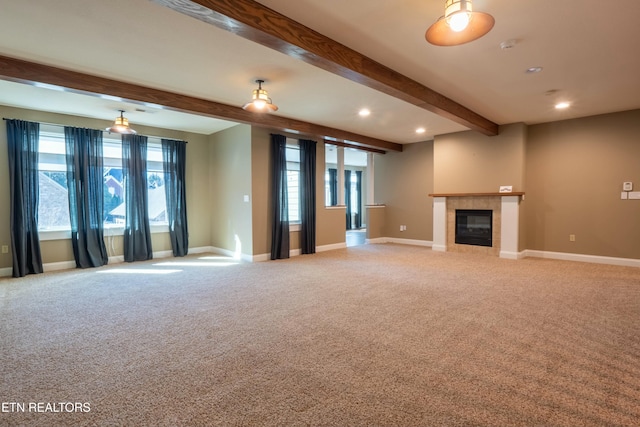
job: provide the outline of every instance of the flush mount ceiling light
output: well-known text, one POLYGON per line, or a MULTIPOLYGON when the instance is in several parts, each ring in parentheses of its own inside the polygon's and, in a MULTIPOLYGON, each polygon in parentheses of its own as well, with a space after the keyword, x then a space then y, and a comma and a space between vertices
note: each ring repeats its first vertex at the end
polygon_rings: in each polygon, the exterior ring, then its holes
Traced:
POLYGON ((120 110, 120 116, 116 118, 112 126, 104 129, 110 133, 131 134, 137 134, 137 131, 129 127, 129 123, 127 119, 123 117, 124 110, 120 110))
POLYGON ((489 14, 482 12, 474 12, 472 9, 472 0, 446 0, 445 7, 445 14, 438 19, 426 32, 425 36, 427 41, 433 45, 442 46, 451 46, 460 45, 477 39, 488 33, 493 27, 495 23, 495 19, 489 14))
POLYGON ((358 114, 362 117, 366 117, 370 115, 371 113, 369 109, 365 108, 364 108, 360 110, 358 114))
POLYGON ((262 89, 262 83, 264 83, 264 80, 256 80, 256 83, 258 83, 258 88, 252 91, 252 100, 244 105, 242 108, 248 111, 255 112, 268 112, 277 111, 278 107, 272 103, 271 97, 270 99, 266 90, 262 89))

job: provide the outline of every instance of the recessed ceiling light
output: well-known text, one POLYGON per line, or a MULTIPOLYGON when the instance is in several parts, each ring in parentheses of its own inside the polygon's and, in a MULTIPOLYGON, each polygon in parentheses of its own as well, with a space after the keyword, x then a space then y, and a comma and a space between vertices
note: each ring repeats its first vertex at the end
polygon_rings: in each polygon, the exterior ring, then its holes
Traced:
POLYGON ((422 134, 426 132, 426 129, 422 127, 418 128, 417 128, 415 132, 418 134, 422 134))
POLYGON ((535 67, 531 67, 525 70, 526 73, 528 74, 532 74, 541 72, 543 69, 543 67, 537 66, 535 67))
POLYGON ((569 107, 570 107, 571 104, 568 102, 560 102, 555 105, 556 110, 557 109, 565 109, 569 107))
POLYGON ((365 117, 370 115, 371 113, 369 109, 364 108, 360 110, 358 114, 362 117, 365 117))
POLYGON ((506 40, 500 43, 500 48, 503 50, 508 50, 514 48, 518 42, 516 39, 508 39, 510 40, 506 40))

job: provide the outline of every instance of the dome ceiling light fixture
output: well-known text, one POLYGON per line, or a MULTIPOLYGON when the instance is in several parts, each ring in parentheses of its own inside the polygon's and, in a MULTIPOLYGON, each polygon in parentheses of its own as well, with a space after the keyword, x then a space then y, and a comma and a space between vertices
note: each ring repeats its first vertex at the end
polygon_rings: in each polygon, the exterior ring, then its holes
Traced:
POLYGON ((425 37, 428 42, 437 46, 454 46, 464 44, 480 38, 489 32, 493 27, 495 23, 494 17, 486 13, 473 11, 472 4, 472 0, 446 0, 445 7, 445 14, 438 19, 426 32, 425 37))
POLYGON ((278 110, 277 106, 273 104, 271 98, 270 99, 266 90, 262 89, 262 83, 264 83, 264 80, 259 79, 255 81, 258 83, 258 88, 252 91, 252 100, 244 105, 242 108, 245 110, 253 112, 274 112, 278 110))
POLYGON ((117 110, 120 111, 120 116, 116 118, 112 126, 104 129, 110 133, 131 134, 137 134, 137 131, 129 127, 129 123, 127 119, 123 117, 124 110, 117 110))

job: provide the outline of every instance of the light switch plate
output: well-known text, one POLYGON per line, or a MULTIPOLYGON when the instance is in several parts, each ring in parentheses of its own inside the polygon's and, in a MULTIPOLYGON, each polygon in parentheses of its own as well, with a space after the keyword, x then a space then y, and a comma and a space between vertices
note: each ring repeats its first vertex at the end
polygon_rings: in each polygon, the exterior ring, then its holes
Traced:
POLYGON ((631 182, 623 182, 623 191, 632 191, 633 189, 633 183, 631 182))
POLYGON ((640 199, 640 191, 635 191, 637 192, 629 192, 628 195, 629 199, 640 199))
POLYGON ((627 200, 628 198, 628 192, 624 191, 622 192, 621 193, 621 200, 627 200))

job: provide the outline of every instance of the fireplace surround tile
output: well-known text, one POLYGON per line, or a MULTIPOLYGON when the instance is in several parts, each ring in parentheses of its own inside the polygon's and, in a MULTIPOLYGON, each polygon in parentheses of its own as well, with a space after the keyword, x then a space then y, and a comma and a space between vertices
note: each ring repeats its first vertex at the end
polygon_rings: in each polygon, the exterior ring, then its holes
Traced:
POLYGON ((519 217, 519 204, 524 196, 524 192, 512 193, 476 193, 442 194, 430 194, 429 196, 434 198, 433 209, 433 216, 434 224, 432 249, 436 251, 445 251, 484 254, 511 259, 517 259, 521 256, 518 251, 519 217), (455 209, 480 209, 493 211, 492 226, 493 231, 492 242, 492 247, 461 244, 455 244, 455 209))

